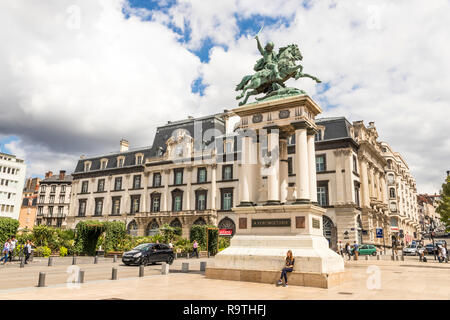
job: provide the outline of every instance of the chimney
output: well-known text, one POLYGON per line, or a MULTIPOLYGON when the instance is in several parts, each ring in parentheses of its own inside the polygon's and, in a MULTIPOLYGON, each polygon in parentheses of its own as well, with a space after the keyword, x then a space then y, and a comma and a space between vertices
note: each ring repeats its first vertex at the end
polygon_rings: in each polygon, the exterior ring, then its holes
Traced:
POLYGON ((80 156, 80 159, 85 159, 86 157, 84 154, 80 156))
POLYGON ((66 171, 64 170, 60 170, 59 175, 59 180, 62 180, 60 181, 64 180, 66 171))
POLYGON ((120 144, 120 152, 125 152, 129 150, 129 142, 127 140, 123 139, 121 139, 120 144))
POLYGON ((45 177, 46 179, 51 177, 53 175, 52 171, 48 171, 47 173, 46 171, 45 177))
POLYGON ((370 122, 369 123, 369 127, 374 128, 374 122, 372 121, 370 122))

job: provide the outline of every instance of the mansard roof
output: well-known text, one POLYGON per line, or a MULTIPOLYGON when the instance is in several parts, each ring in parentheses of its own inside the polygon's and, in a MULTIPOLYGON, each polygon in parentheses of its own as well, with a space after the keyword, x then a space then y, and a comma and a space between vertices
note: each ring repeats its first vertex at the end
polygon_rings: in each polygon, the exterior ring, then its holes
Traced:
POLYGON ((320 126, 324 126, 325 128, 323 140, 328 140, 346 138, 352 138, 350 131, 351 123, 344 117, 331 117, 327 118, 320 118, 316 119, 315 123, 320 126))

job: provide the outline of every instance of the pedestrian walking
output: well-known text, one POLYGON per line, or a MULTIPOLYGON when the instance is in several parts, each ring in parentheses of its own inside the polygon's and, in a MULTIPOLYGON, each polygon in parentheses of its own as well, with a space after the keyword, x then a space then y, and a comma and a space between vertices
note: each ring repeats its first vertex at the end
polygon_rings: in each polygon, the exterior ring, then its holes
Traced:
POLYGON ((344 254, 342 244, 340 239, 339 241, 338 244, 338 252, 343 258, 344 254))
POLYGON ((17 243, 17 241, 14 236, 11 239, 9 253, 9 261, 12 262, 13 257, 14 257, 16 245, 17 243))
POLYGON ((3 264, 6 264, 8 262, 8 258, 10 247, 10 243, 11 239, 7 239, 7 240, 4 245, 3 248, 2 252, 3 256, 0 260, 1 262, 3 259, 3 264))
POLYGON ((27 262, 31 254, 31 250, 33 243, 29 240, 27 240, 25 245, 24 248, 25 259, 24 263, 26 264, 29 262, 27 262))
POLYGON ((173 249, 173 245, 171 241, 169 241, 169 244, 168 244, 171 249, 173 249))
POLYGON ((195 254, 198 259, 199 257, 198 248, 198 244, 196 240, 195 239, 193 245, 193 249, 192 258, 194 255, 195 254))
POLYGON ((294 265, 295 261, 295 258, 294 258, 291 250, 288 250, 287 255, 285 259, 285 266, 282 270, 280 278, 277 283, 277 285, 281 285, 282 283, 282 278, 284 278, 286 287, 288 286, 287 273, 288 272, 292 272, 293 270, 294 265))
POLYGON ((346 253, 348 254, 348 260, 351 260, 351 247, 348 241, 345 246, 346 253))
POLYGON ((359 245, 355 242, 357 241, 354 241, 353 250, 353 251, 355 255, 355 260, 358 260, 359 252, 359 245))

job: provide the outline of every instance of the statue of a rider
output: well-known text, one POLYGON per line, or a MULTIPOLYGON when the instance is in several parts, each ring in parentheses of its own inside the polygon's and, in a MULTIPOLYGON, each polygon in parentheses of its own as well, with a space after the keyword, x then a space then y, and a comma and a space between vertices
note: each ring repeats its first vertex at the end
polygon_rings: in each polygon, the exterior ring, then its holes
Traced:
POLYGON ((283 80, 280 76, 278 68, 278 64, 277 57, 276 53, 273 51, 274 47, 274 42, 269 41, 263 49, 259 40, 258 35, 256 35, 255 38, 257 41, 257 45, 258 49, 263 57, 263 58, 259 59, 255 65, 254 68, 255 71, 260 71, 264 69, 270 70, 273 77, 273 81, 281 81, 283 80))

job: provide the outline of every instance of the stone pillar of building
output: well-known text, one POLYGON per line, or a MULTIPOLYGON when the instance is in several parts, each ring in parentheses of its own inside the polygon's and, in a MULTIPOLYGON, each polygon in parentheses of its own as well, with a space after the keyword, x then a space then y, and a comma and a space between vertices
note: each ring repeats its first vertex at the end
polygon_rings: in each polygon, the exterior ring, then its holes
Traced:
POLYGON ((380 176, 381 187, 382 193, 382 202, 386 204, 387 204, 388 193, 387 190, 385 174, 383 171, 380 176))
POLYGON ((288 196, 288 157, 287 142, 287 138, 284 134, 280 138, 279 142, 280 148, 280 174, 280 202, 282 203, 286 203, 288 196))
POLYGON ((255 183, 254 168, 257 163, 256 134, 252 135, 250 131, 243 134, 241 141, 241 156, 239 170, 239 199, 240 203, 239 206, 252 206, 255 200, 253 196, 253 186, 255 183))
POLYGON ((216 183, 217 177, 216 179, 217 173, 217 164, 213 163, 212 165, 211 163, 211 206, 211 210, 216 210, 216 206, 217 188, 216 183))
POLYGON ((368 207, 370 206, 370 202, 368 178, 368 171, 367 162, 365 158, 366 157, 360 156, 358 157, 360 166, 361 184, 361 201, 362 207, 368 207))
POLYGON ((345 191, 344 198, 345 203, 349 204, 350 203, 354 203, 355 199, 353 194, 354 186, 352 168, 352 151, 351 149, 347 149, 343 151, 344 163, 344 167, 345 171, 344 176, 345 191))
POLYGON ((193 167, 191 166, 187 166, 189 167, 186 167, 187 174, 186 181, 186 203, 185 210, 189 211, 190 210, 194 210, 196 206, 192 206, 191 203, 191 191, 192 187, 191 185, 192 181, 193 167))
MULTIPOLYGON (((317 203, 317 186, 316 169, 315 146, 315 135, 317 131, 313 129, 308 129, 307 134, 307 141, 308 157, 309 179, 310 202, 317 203)), ((286 156, 287 158, 287 151, 286 156)))
POLYGON ((169 211, 169 187, 170 171, 171 170, 167 169, 163 171, 164 175, 164 186, 163 205, 163 210, 161 211, 169 211))
POLYGON ((342 170, 342 158, 343 154, 342 149, 336 149, 338 150, 334 150, 335 160, 336 182, 336 204, 341 205, 343 204, 344 200, 344 182, 342 170))
POLYGON ((268 192, 266 205, 276 205, 280 204, 280 182, 279 178, 280 162, 279 135, 279 127, 271 127, 267 129, 267 158, 269 162, 267 163, 268 167, 266 168, 267 178, 267 186, 268 192))
POLYGON ((140 212, 148 212, 151 210, 148 210, 147 205, 147 200, 150 200, 148 199, 147 198, 147 189, 149 177, 150 176, 149 172, 145 172, 144 175, 144 181, 142 186, 143 188, 143 192, 141 196, 142 197, 141 202, 140 212))
POLYGON ((295 133, 295 163, 296 183, 297 195, 296 193, 297 198, 294 204, 306 203, 310 202, 309 175, 308 153, 307 134, 307 126, 303 123, 294 123, 295 133))
POLYGON ((374 169, 373 164, 369 163, 368 165, 369 173, 370 184, 369 185, 369 198, 371 198, 376 197, 374 185, 374 169))

